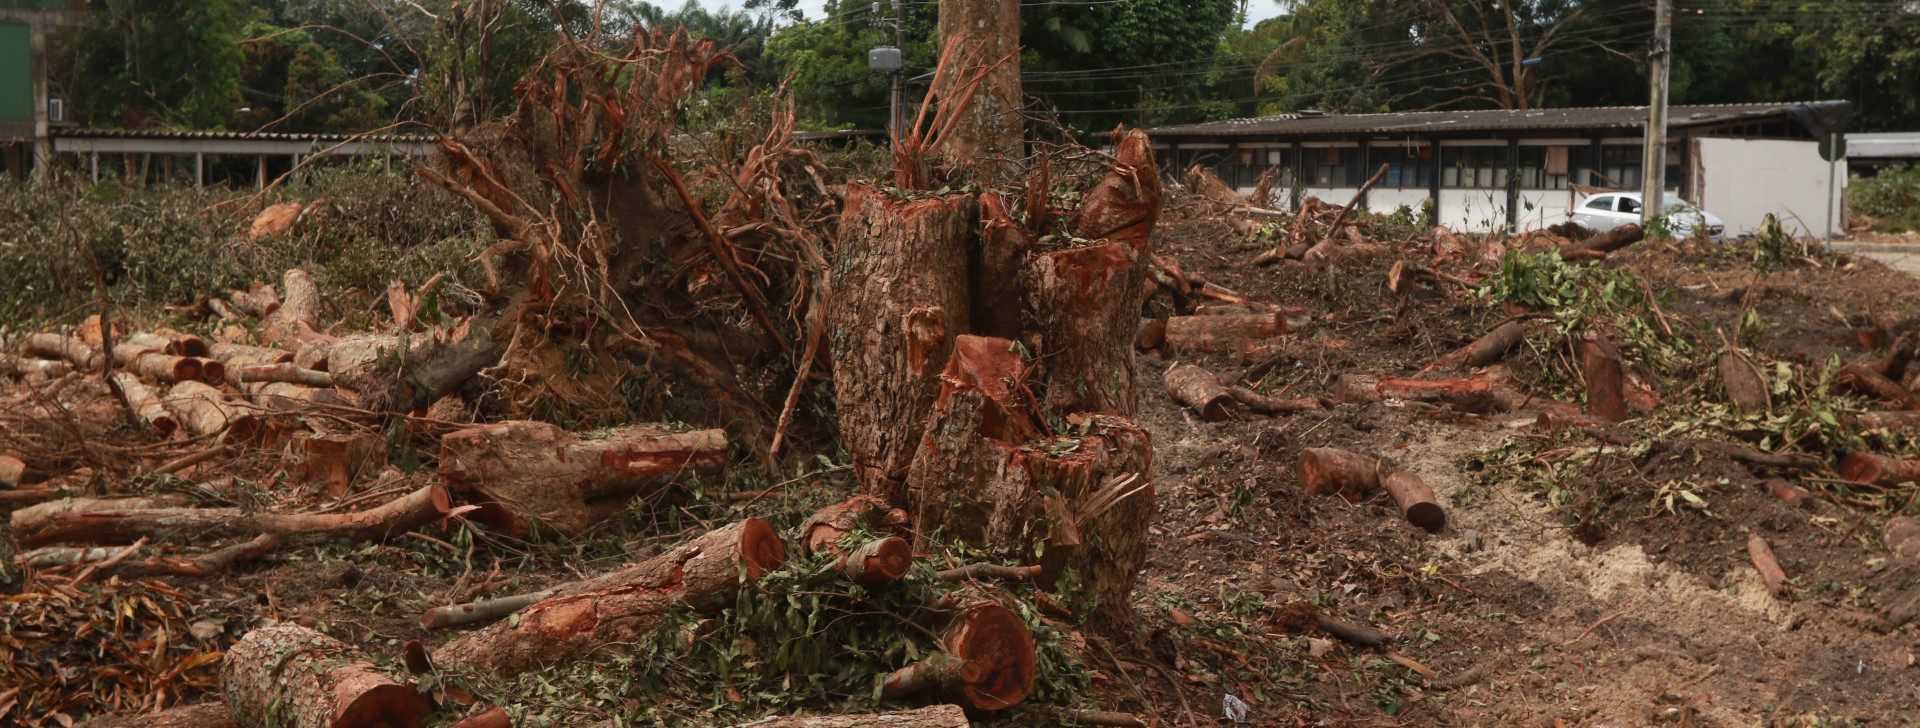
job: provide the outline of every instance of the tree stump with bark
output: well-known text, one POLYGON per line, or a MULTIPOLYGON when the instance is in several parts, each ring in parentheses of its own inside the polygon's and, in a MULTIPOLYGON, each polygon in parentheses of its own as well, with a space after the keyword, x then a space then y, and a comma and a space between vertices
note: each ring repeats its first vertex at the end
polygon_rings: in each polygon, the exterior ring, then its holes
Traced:
POLYGON ((507 421, 460 430, 443 436, 439 472, 444 482, 484 507, 475 516, 498 530, 525 535, 535 522, 564 535, 579 533, 621 510, 634 498, 658 498, 682 474, 712 474, 726 466, 726 435, 721 429, 678 433, 645 426, 620 427, 583 437, 544 422, 507 421))
POLYGON ((225 701, 235 721, 246 726, 283 726, 287 728, 411 728, 433 711, 430 700, 411 686, 397 682, 347 644, 310 629, 289 623, 252 630, 234 646, 222 661, 221 686, 225 701))
POLYGON ((1090 246, 1040 254, 1029 265, 1025 282, 1027 306, 1025 340, 1037 363, 1036 374, 1042 402, 1057 412, 1103 412, 1130 416, 1138 413, 1137 371, 1133 357, 1147 267, 1144 253, 1126 243, 1108 242, 1090 246))

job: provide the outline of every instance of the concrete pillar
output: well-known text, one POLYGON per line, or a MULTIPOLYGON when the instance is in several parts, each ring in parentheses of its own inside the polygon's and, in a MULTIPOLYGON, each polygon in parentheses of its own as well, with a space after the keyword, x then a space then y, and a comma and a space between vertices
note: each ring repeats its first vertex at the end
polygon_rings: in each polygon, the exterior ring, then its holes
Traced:
POLYGON ((200 152, 195 152, 194 157, 194 178, 196 189, 200 189, 204 188, 204 153, 200 152))
POLYGON ((267 173, 268 155, 257 155, 257 165, 256 188, 263 190, 267 182, 267 173))
POLYGON ((37 20, 30 23, 30 55, 32 59, 32 91, 34 107, 33 176, 36 181, 45 182, 51 178, 52 164, 52 147, 50 133, 50 121, 48 117, 48 95, 46 59, 47 54, 45 25, 37 20))
POLYGON ((89 155, 89 168, 91 183, 97 185, 99 182, 99 157, 97 152, 91 152, 89 155))

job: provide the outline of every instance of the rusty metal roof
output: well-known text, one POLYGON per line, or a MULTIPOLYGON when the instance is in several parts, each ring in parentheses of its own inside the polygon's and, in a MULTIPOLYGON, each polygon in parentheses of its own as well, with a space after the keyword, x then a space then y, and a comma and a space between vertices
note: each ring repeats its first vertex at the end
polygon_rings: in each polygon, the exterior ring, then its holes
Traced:
MULTIPOLYGON (((1515 110, 1433 111, 1343 115, 1308 112, 1156 128, 1148 131, 1156 137, 1376 134, 1442 134, 1460 132, 1614 129, 1643 128, 1648 108, 1641 106, 1515 110)), ((1669 107, 1669 128, 1676 128, 1736 122, 1839 116, 1843 119, 1851 110, 1850 101, 1817 101, 1813 102, 1754 104, 1686 105, 1669 107)))

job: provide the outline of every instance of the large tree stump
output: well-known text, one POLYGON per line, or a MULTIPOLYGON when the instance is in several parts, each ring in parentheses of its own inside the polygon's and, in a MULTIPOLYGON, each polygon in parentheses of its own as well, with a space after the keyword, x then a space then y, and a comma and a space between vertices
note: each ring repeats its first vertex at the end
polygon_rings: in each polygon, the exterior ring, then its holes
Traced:
POLYGON ((222 662, 221 685, 225 701, 235 721, 246 726, 280 726, 284 728, 411 728, 433 711, 431 701, 412 686, 396 682, 349 645, 311 629, 291 624, 281 624, 252 630, 229 651, 222 662))
POLYGON ((896 698, 929 693, 976 711, 994 711, 1020 703, 1031 690, 1038 669, 1033 640, 1024 622, 1014 611, 990 601, 979 600, 935 610, 946 623, 940 629, 942 646, 947 650, 895 671, 883 683, 883 695, 896 698))
POLYGON ((1022 316, 1027 300, 1027 292, 1022 280, 1035 243, 1034 235, 1010 216, 1005 199, 997 193, 983 192, 980 196, 980 241, 974 252, 970 307, 973 327, 967 333, 1010 339, 1019 339, 1023 328, 1022 316))
POLYGON ((751 518, 713 531, 651 559, 621 570, 560 588, 558 595, 522 609, 517 620, 497 622, 442 646, 433 653, 433 662, 506 677, 564 662, 611 657, 650 636, 675 610, 689 609, 697 613, 711 613, 732 605, 743 578, 750 582, 785 562, 785 550, 772 527, 758 519, 751 518))
POLYGON ((970 724, 964 709, 956 705, 947 704, 930 706, 919 709, 878 714, 859 714, 799 717, 777 717, 758 720, 738 725, 733 728, 969 728, 970 724))
POLYGON ((677 433, 653 427, 633 426, 603 431, 584 438, 546 422, 506 421, 456 431, 443 437, 439 473, 448 486, 469 494, 469 499, 487 505, 476 516, 494 528, 524 535, 534 522, 564 535, 578 534, 622 509, 635 497, 659 497, 681 474, 712 474, 725 467, 727 442, 723 430, 707 430, 677 433))
POLYGON ((1114 135, 1114 156, 1117 164, 1085 195, 1071 222, 1071 228, 1083 239, 1121 242, 1145 252, 1160 210, 1163 194, 1157 166, 1148 135, 1142 130, 1127 130, 1116 128, 1114 135))
POLYGON ((885 190, 849 183, 841 224, 838 260, 833 271, 829 337, 842 441, 851 456, 863 492, 899 501, 900 485, 938 386, 938 377, 951 351, 953 338, 970 330, 968 268, 971 229, 979 217, 974 195, 897 200, 885 190))
POLYGON ((1145 255, 1127 243, 1112 242, 1036 255, 1025 278, 1027 294, 1026 341, 1035 358, 1041 401, 1056 412, 1103 412, 1130 416, 1137 413, 1139 396, 1133 354, 1147 269, 1145 255))

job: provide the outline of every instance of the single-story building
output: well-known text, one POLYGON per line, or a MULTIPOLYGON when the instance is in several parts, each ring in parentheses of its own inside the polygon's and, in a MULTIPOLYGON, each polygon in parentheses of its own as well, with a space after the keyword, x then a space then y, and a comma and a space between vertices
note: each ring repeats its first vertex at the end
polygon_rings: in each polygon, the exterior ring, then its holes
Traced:
MULTIPOLYGON (((1371 210, 1388 213, 1403 205, 1418 210, 1431 200, 1437 222, 1465 231, 1545 227, 1568 219, 1577 186, 1639 191, 1646 106, 1518 110, 1445 111, 1344 115, 1313 111, 1149 129, 1163 169, 1177 171, 1202 163, 1239 191, 1251 192, 1262 174, 1270 174, 1289 205, 1308 195, 1344 205, 1384 163, 1388 171, 1362 201, 1371 210)), ((1751 232, 1768 212, 1806 232, 1841 227, 1846 168, 1823 159, 1820 140, 1845 130, 1852 106, 1844 100, 1782 104, 1670 106, 1666 178, 1669 191, 1725 220, 1728 234, 1751 232)))
POLYGON ((1895 164, 1920 165, 1920 132, 1901 132, 1895 133, 1852 134, 1847 136, 1846 147, 1849 170, 1856 175, 1867 178, 1876 177, 1880 169, 1895 164))

